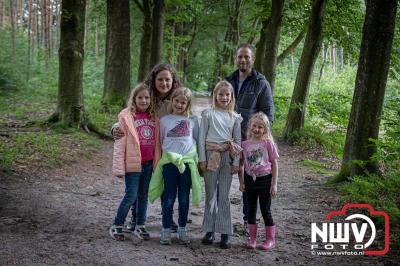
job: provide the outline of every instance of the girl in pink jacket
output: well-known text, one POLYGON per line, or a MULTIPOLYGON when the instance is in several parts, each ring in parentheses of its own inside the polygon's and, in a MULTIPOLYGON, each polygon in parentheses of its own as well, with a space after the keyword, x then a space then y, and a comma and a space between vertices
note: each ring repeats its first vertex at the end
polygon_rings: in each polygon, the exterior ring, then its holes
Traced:
MULTIPOLYGON (((109 230, 110 236, 116 240, 124 241, 123 226, 128 213, 132 205, 136 202, 138 195, 139 187, 147 186, 140 191, 148 191, 148 187, 152 172, 156 141, 158 134, 154 117, 154 111, 150 96, 150 88, 146 85, 142 83, 137 85, 131 94, 126 108, 118 115, 120 126, 124 133, 124 137, 116 140, 114 144, 113 164, 112 173, 120 178, 125 177, 125 193, 124 197, 120 203, 113 224, 109 230)), ((141 239, 149 239, 150 237, 144 225, 140 225, 141 239)), ((143 208, 147 208, 147 205, 143 208)))

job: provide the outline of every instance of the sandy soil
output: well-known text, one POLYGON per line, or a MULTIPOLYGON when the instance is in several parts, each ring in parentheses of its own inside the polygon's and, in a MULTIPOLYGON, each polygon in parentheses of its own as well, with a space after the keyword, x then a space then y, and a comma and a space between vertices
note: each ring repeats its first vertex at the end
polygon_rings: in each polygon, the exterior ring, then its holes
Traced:
MULTIPOLYGON (((280 160, 280 170, 278 190, 278 196, 273 202, 273 214, 277 227, 277 247, 273 250, 266 252, 255 250, 248 250, 243 247, 245 237, 238 233, 232 239, 233 247, 228 250, 221 250, 217 243, 212 246, 203 246, 200 242, 202 235, 201 228, 204 200, 198 209, 191 207, 189 217, 191 222, 188 226, 193 242, 187 246, 180 245, 175 242, 170 246, 163 246, 158 243, 161 224, 160 205, 159 201, 149 206, 147 227, 151 234, 151 241, 142 241, 127 232, 125 242, 117 242, 109 237, 108 230, 124 191, 124 181, 111 176, 112 142, 104 142, 104 146, 89 159, 82 158, 79 162, 66 165, 59 169, 53 170, 44 169, 22 174, 6 174, 0 171, 0 265, 198 265, 318 265, 325 264, 330 265, 348 263, 355 265, 371 264, 380 265, 391 265, 400 260, 398 247, 390 251, 388 255, 381 257, 343 256, 319 256, 311 254, 310 239, 311 222, 322 222, 329 211, 339 209, 341 205, 334 190, 323 185, 326 178, 297 163, 302 157, 298 150, 279 142, 280 160)), ((241 194, 238 189, 238 181, 235 177, 231 190, 231 209, 234 224, 241 222, 241 194)), ((195 105, 197 114, 206 104, 205 99, 199 99, 195 105)), ((260 233, 258 241, 262 240, 263 234, 260 233)), ((262 218, 259 227, 262 228, 262 218)))

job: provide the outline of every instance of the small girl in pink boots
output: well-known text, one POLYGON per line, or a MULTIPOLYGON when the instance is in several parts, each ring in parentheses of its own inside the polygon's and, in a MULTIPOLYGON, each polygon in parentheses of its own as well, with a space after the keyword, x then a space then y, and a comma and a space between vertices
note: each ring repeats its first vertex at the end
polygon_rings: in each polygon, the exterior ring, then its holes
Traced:
POLYGON ((257 247, 262 250, 267 250, 275 247, 275 236, 276 228, 273 221, 270 208, 271 204, 271 197, 277 196, 277 188, 278 166, 277 159, 279 156, 270 129, 270 124, 267 116, 264 113, 260 112, 252 116, 248 123, 247 134, 247 140, 240 143, 243 149, 242 153, 240 175, 240 191, 246 191, 248 204, 248 219, 249 237, 246 247, 252 249, 256 249, 257 231, 256 215, 257 213, 257 202, 259 199, 261 212, 265 223, 265 241, 257 247))

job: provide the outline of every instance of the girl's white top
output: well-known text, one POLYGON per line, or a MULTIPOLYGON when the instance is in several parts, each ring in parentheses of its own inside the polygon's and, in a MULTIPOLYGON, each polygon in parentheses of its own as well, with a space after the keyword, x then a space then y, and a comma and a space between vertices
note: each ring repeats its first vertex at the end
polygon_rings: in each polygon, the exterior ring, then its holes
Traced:
POLYGON ((172 152, 177 153, 183 155, 189 152, 195 144, 198 137, 199 125, 197 117, 193 116, 188 118, 180 115, 169 114, 164 116, 160 119, 160 139, 162 146, 162 152, 172 152))
MULTIPOLYGON (((241 144, 241 123, 243 119, 240 114, 234 113, 232 117, 227 111, 216 108, 211 108, 203 111, 201 121, 198 144, 199 148, 199 161, 203 162, 207 160, 206 158, 205 143, 208 142, 223 143, 227 141, 233 141, 239 145, 241 144)), ((234 165, 239 165, 239 157, 234 158, 234 165)))

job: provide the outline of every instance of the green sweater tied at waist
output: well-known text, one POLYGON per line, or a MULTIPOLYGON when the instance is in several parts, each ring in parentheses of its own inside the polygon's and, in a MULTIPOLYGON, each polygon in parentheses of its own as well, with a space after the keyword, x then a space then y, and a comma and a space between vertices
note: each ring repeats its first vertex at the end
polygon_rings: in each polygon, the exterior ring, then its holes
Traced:
POLYGON ((174 164, 178 169, 180 173, 184 172, 186 167, 184 163, 187 163, 189 167, 191 176, 192 200, 192 203, 194 206, 198 206, 201 200, 202 193, 202 189, 200 181, 200 175, 198 171, 197 164, 197 151, 195 145, 187 154, 183 155, 176 153, 171 152, 167 152, 163 153, 161 158, 157 165, 153 174, 150 182, 148 195, 150 203, 154 203, 155 200, 162 195, 164 188, 163 169, 163 165, 170 163, 174 164))

